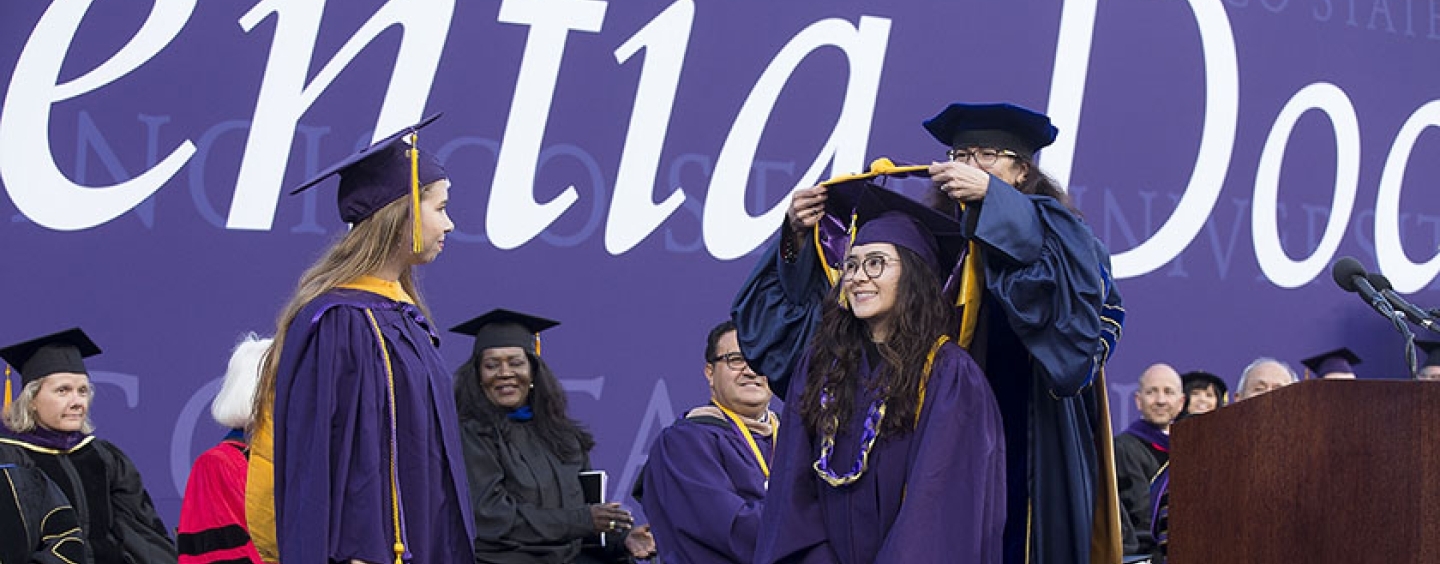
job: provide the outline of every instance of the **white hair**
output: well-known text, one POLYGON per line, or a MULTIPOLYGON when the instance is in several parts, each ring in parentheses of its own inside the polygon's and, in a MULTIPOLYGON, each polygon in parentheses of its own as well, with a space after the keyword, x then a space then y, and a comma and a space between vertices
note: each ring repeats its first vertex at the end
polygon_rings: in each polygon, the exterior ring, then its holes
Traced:
POLYGON ((274 342, 271 338, 260 338, 252 332, 243 336, 232 352, 222 386, 212 403, 211 414, 215 421, 228 428, 243 429, 249 425, 252 415, 251 409, 259 379, 261 360, 274 342))
POLYGON ((1237 386, 1237 395, 1243 395, 1250 376, 1253 371, 1260 366, 1267 363, 1273 363, 1281 367, 1288 375, 1291 383, 1297 382, 1298 378, 1296 372, 1285 362, 1269 357, 1260 357, 1253 361, 1245 367, 1237 386))

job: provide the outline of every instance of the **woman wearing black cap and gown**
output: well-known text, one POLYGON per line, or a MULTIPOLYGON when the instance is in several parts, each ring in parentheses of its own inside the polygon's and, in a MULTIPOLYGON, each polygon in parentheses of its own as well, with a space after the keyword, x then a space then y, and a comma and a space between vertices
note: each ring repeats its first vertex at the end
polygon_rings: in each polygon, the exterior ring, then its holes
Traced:
POLYGON ((338 201, 341 218, 353 227, 301 276, 297 291, 279 315, 274 347, 265 358, 256 395, 246 507, 252 539, 265 560, 290 563, 359 562, 472 563, 471 519, 451 383, 438 350, 438 335, 414 282, 413 269, 436 259, 453 224, 445 211, 451 182, 433 154, 414 145, 414 132, 432 121, 433 117, 385 139, 349 157, 300 187, 301 191, 337 172, 340 176, 338 201))
POLYGON ((579 473, 589 469, 589 452, 596 442, 583 425, 568 416, 564 389, 539 354, 538 333, 559 324, 551 320, 498 308, 451 329, 455 332, 475 337, 472 355, 455 373, 455 401, 462 423, 462 436, 476 524, 476 562, 502 564, 555 564, 624 560, 630 556, 647 557, 655 552, 648 526, 634 527, 632 515, 615 503, 586 503, 579 473), (606 535, 608 550, 583 546, 586 539, 606 535))
POLYGON ((62 490, 73 507, 85 539, 85 561, 97 564, 160 563, 177 561, 177 552, 163 522, 159 518, 134 464, 116 445, 95 436, 88 412, 93 398, 84 358, 101 353, 100 349, 78 327, 0 349, 0 356, 18 371, 24 384, 18 396, 4 411, 4 428, 0 435, 0 463, 40 469, 62 490))
MULTIPOLYGON (((1109 253, 1071 207, 1064 191, 1035 165, 1034 154, 1054 141, 1057 131, 1045 115, 1012 104, 954 104, 923 124, 947 149, 948 161, 930 164, 927 171, 946 211, 965 204, 957 214, 972 244, 956 274, 971 277, 983 290, 959 332, 974 338, 961 340, 988 376, 1004 419, 1007 459, 1006 562, 1097 563, 1120 559, 1120 529, 1103 368, 1119 336, 1125 312, 1111 276, 1109 253)), ((742 351, 773 379, 772 388, 782 390, 817 322, 827 284, 812 246, 811 230, 829 224, 824 187, 796 191, 780 239, 744 285, 733 306, 742 351)))

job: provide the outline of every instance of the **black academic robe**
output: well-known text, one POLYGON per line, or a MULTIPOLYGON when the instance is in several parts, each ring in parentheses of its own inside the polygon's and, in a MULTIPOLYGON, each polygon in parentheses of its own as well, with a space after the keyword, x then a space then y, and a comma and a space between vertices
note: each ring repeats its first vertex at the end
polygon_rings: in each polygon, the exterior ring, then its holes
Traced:
MULTIPOLYGON (((1108 496, 1098 493, 1113 486, 1112 471, 1101 450, 1109 450, 1109 425, 1104 392, 1099 385, 1103 366, 1118 339, 1125 312, 1111 277, 1108 252, 1079 218, 1051 197, 1025 195, 993 176, 983 203, 970 205, 962 218, 968 237, 979 243, 986 283, 976 336, 968 350, 985 371, 1004 419, 1007 478, 1006 563, 1088 564, 1094 529, 1119 535, 1118 516, 1099 510, 1108 496)), ((813 247, 807 246, 787 262, 777 242, 759 263, 736 297, 732 312, 741 349, 759 371, 772 377, 772 389, 783 390, 810 338, 828 287, 813 247)))
POLYGON ((63 451, 28 442, 22 434, 0 437, 0 463, 10 463, 22 467, 40 469, 62 490, 75 511, 86 541, 87 561, 95 564, 174 563, 178 560, 177 552, 166 527, 157 514, 138 472, 128 457, 114 445, 90 435, 71 448, 63 451))
POLYGON ((1152 531, 1152 518, 1154 511, 1150 492, 1151 486, 1168 460, 1169 436, 1143 421, 1137 421, 1114 439, 1115 456, 1118 490, 1121 508, 1125 516, 1123 532, 1125 554, 1151 554, 1155 552, 1156 544, 1152 531))
POLYGON ((33 468, 21 468, 12 464, 2 464, 0 468, 0 532, 0 563, 69 564, 85 561, 85 543, 74 511, 65 495, 41 470, 33 468))
MULTIPOLYGON (((536 433, 533 421, 502 420, 497 424, 468 419, 462 422, 462 445, 475 521, 475 561, 479 563, 510 564, 564 564, 588 560, 589 554, 582 555, 582 546, 588 538, 598 540, 579 477, 580 472, 589 469, 588 452, 568 461, 554 454, 536 433)), ((596 558, 623 558, 623 536, 607 535, 607 550, 595 549, 596 558)), ((576 436, 574 446, 579 452, 579 440, 576 436)))

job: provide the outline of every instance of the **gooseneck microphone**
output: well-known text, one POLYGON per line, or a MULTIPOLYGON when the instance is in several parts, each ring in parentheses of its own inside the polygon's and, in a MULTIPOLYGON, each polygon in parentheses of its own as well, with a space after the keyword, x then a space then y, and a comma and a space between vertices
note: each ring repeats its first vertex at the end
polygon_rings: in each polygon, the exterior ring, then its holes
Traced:
POLYGON ((1393 286, 1386 276, 1378 273, 1367 273, 1366 280, 1392 305, 1407 318, 1410 322, 1432 331, 1440 332, 1440 327, 1438 327, 1430 313, 1417 307, 1393 290, 1393 286))
POLYGON ((1351 257, 1343 257, 1332 266, 1332 276, 1339 287, 1351 293, 1357 293, 1379 313, 1393 322, 1399 322, 1397 315, 1398 311, 1371 283, 1363 266, 1355 259, 1351 257))

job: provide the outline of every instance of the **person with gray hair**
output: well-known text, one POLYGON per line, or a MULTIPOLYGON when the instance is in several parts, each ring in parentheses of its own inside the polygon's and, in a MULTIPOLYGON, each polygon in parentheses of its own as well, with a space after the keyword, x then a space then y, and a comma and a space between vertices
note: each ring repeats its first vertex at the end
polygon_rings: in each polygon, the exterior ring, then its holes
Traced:
POLYGON ((92 564, 177 563, 177 553, 166 526, 160 519, 132 461, 116 445, 95 436, 89 415, 94 396, 84 358, 100 354, 100 348, 78 327, 1 348, 0 357, 18 372, 24 387, 15 399, 3 412, 4 428, 0 430, 0 464, 13 464, 20 468, 38 468, 59 487, 74 510, 85 541, 85 562, 92 564))
POLYGON ((1296 374, 1290 366, 1282 361, 1268 357, 1261 357, 1250 363, 1243 371, 1238 386, 1236 397, 1237 402, 1257 396, 1294 383, 1298 380, 1296 374))
POLYGON ((244 336, 234 348, 220 389, 212 403, 211 412, 213 420, 230 430, 220 443, 201 454, 192 467, 182 503, 177 538, 180 557, 188 563, 231 562, 250 562, 259 564, 262 560, 249 534, 245 516, 245 493, 248 463, 248 445, 244 431, 252 421, 252 405, 259 378, 259 367, 273 340, 259 337, 253 332, 244 336))

